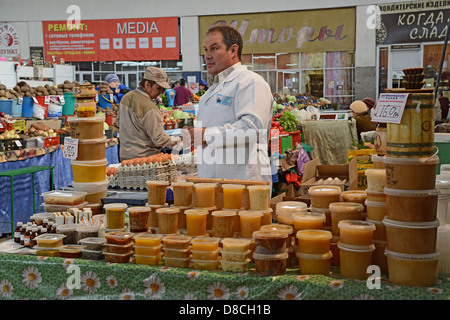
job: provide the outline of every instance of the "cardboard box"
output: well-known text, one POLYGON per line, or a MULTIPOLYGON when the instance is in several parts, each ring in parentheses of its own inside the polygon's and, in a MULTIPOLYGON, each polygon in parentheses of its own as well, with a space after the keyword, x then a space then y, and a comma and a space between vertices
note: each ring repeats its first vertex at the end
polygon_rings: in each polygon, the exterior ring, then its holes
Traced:
POLYGON ((358 190, 358 176, 357 159, 353 158, 349 164, 339 165, 319 165, 319 157, 305 164, 301 183, 299 196, 303 199, 310 199, 310 196, 308 192, 309 188, 318 184, 314 184, 321 179, 338 178, 341 180, 346 179, 344 183, 331 183, 328 185, 337 185, 341 187, 342 191, 344 191, 345 184, 348 182, 349 185, 348 190, 358 190))
POLYGON ((31 126, 31 125, 39 123, 39 122, 50 128, 50 129, 57 130, 61 128, 61 120, 59 119, 53 119, 51 120, 27 120, 26 122, 25 129, 25 133, 31 126))

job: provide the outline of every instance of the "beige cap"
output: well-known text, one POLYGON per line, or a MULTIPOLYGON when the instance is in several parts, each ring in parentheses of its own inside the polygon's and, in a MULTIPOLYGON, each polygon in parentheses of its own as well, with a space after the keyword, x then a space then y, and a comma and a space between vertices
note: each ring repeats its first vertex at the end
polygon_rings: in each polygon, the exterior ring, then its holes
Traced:
POLYGON ((165 71, 159 68, 155 67, 147 67, 144 73, 144 74, 143 78, 147 80, 154 81, 159 85, 164 88, 166 89, 170 89, 169 80, 165 71))
POLYGON ((369 111, 367 106, 364 102, 360 100, 356 100, 350 105, 350 109, 354 112, 358 114, 361 113, 369 111))

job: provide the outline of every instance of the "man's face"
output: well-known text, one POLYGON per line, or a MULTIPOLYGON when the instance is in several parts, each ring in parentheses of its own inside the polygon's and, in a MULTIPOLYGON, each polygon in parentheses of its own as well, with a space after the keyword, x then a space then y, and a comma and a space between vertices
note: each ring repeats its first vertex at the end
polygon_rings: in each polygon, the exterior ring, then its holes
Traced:
POLYGON ((150 82, 146 81, 144 89, 144 91, 148 93, 148 94, 152 99, 156 99, 158 96, 164 92, 164 88, 159 85, 156 83, 155 83, 152 85, 150 85, 150 82))
POLYGON ((226 46, 223 40, 223 35, 219 32, 212 32, 207 35, 204 42, 205 56, 204 58, 207 66, 208 73, 214 76, 231 66, 237 62, 238 62, 237 56, 237 52, 238 46, 235 44, 230 47, 227 51, 226 46))

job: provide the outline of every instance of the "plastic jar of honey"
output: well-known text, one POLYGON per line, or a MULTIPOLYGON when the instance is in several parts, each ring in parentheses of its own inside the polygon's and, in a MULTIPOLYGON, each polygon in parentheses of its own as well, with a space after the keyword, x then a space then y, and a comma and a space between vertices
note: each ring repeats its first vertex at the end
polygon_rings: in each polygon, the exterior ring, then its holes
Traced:
POLYGON ((68 117, 68 122, 70 126, 70 134, 72 138, 81 139, 99 139, 103 137, 103 124, 105 120, 105 116, 97 116, 93 117, 68 117))
POLYGON ((183 249, 181 250, 189 249, 192 238, 191 236, 179 235, 167 235, 162 238, 163 246, 166 250, 167 248, 172 249, 183 249))
POLYGON ((331 230, 331 210, 330 212, 329 208, 319 208, 309 207, 309 210, 310 212, 321 213, 325 215, 324 228, 324 229, 326 228, 331 230))
POLYGON ((381 272, 386 273, 388 272, 387 259, 385 252, 387 245, 387 241, 377 240, 373 240, 373 244, 375 245, 375 249, 373 253, 372 260, 372 264, 377 266, 379 267, 381 272))
POLYGON ((192 247, 192 250, 199 251, 207 251, 214 252, 219 249, 219 244, 221 240, 220 238, 216 237, 197 237, 192 239, 191 243, 192 247))
POLYGON ((149 220, 151 209, 148 207, 142 206, 138 206, 136 207, 132 207, 128 208, 129 220, 130 228, 130 232, 144 232, 148 231, 149 225, 149 220))
POLYGON ((178 220, 178 229, 186 229, 186 216, 184 212, 187 210, 192 209, 192 207, 190 206, 176 206, 174 205, 169 208, 179 209, 178 220))
POLYGON ((333 255, 331 251, 326 252, 328 253, 316 254, 312 254, 297 252, 296 255, 298 259, 299 263, 299 270, 300 274, 316 274, 329 275, 330 273, 331 257, 332 259, 333 255))
POLYGON ((222 238, 233 237, 234 233, 234 227, 236 212, 230 211, 221 210, 219 211, 213 211, 211 214, 213 218, 213 224, 212 228, 214 236, 222 238))
POLYGON ((332 237, 332 232, 325 230, 317 230, 302 230, 297 232, 296 236, 298 243, 298 252, 308 254, 327 254, 330 250, 330 245, 332 237))
POLYGON ((374 220, 366 219, 367 222, 370 222, 374 224, 375 226, 375 230, 373 234, 373 240, 379 240, 386 241, 387 238, 386 233, 386 227, 382 221, 378 221, 374 220))
POLYGON ((356 246, 346 245, 341 243, 337 244, 340 251, 340 262, 341 274, 343 277, 362 280, 366 280, 370 274, 367 273, 367 269, 372 263, 372 257, 375 247, 373 244, 369 246, 356 246))
POLYGON ((324 186, 313 186, 308 189, 308 192, 311 198, 311 206, 315 208, 329 208, 329 204, 331 203, 340 201, 340 196, 342 192, 341 187, 337 186, 328 186, 322 185, 324 186))
POLYGON ((326 218, 325 214, 320 213, 316 212, 310 212, 306 213, 295 213, 293 214, 294 224, 294 234, 297 234, 298 231, 308 229, 323 229, 325 220, 326 218))
POLYGON ((161 240, 163 236, 162 234, 153 234, 149 232, 143 232, 145 233, 140 233, 134 236, 134 241, 136 246, 147 247, 156 247, 161 245, 161 240))
POLYGON ((245 211, 245 210, 239 212, 240 221, 241 237, 246 238, 252 238, 252 235, 254 231, 258 231, 261 227, 261 221, 263 214, 259 211, 245 211))
POLYGON ((367 169, 365 170, 365 174, 367 177, 367 189, 371 191, 382 192, 384 191, 384 187, 386 186, 386 170, 384 169, 367 169))
POLYGON ((194 183, 195 197, 195 207, 201 208, 205 208, 214 207, 215 205, 217 183, 196 183, 195 185, 194 183))
POLYGON ((424 190, 402 190, 386 188, 384 190, 386 196, 387 210, 387 214, 390 219, 398 221, 411 222, 434 221, 437 215, 438 197, 440 193, 438 189, 424 190))
POLYGON ((73 189, 76 191, 86 192, 85 201, 91 204, 102 204, 102 199, 106 197, 107 195, 109 180, 105 180, 98 182, 72 182, 73 189))
POLYGON ((105 181, 106 177, 106 172, 107 160, 105 157, 104 159, 91 161, 83 161, 71 160, 71 163, 73 175, 73 182, 100 182, 105 181))
POLYGON ((373 168, 376 169, 385 169, 385 165, 384 160, 385 156, 373 154, 372 153, 371 157, 373 164, 373 168))
POLYGON ((178 216, 180 212, 180 210, 176 208, 170 207, 168 208, 162 208, 156 209, 156 213, 158 214, 158 224, 159 232, 157 233, 164 234, 173 234, 177 232, 178 230, 178 216))
POLYGON ((76 160, 81 161, 85 161, 100 160, 105 158, 106 141, 106 137, 95 139, 78 139, 78 154, 76 160))
POLYGON ((206 210, 200 209, 189 209, 184 212, 186 216, 186 227, 187 235, 192 236, 202 236, 206 234, 206 227, 207 217, 210 213, 206 210))
POLYGON ((437 231, 439 224, 439 220, 437 220, 426 222, 405 222, 392 220, 385 217, 382 222, 386 227, 386 232, 388 245, 388 249, 395 252, 409 254, 426 254, 436 252, 437 235, 437 231))
POLYGON ((367 215, 367 219, 371 220, 382 221, 382 220, 387 214, 387 203, 385 202, 381 202, 369 201, 367 199, 365 203, 366 207, 367 215))
POLYGON ((264 276, 276 276, 286 274, 287 260, 289 256, 287 252, 284 253, 276 254, 262 254, 254 253, 253 255, 255 266, 255 271, 257 275, 264 276))
POLYGON ((167 203, 163 205, 151 205, 147 203, 145 206, 150 208, 151 209, 149 219, 149 227, 152 228, 157 228, 158 226, 158 215, 156 212, 157 209, 162 208, 167 208, 168 206, 168 204, 167 203))
POLYGON ((400 158, 386 157, 384 161, 386 165, 386 187, 394 189, 409 190, 419 190, 434 189, 436 185, 436 179, 437 167, 439 163, 439 156, 434 156, 430 158, 400 158))
POLYGON ((335 203, 330 203, 329 207, 331 214, 332 234, 338 236, 339 234, 339 230, 338 225, 339 221, 344 220, 362 220, 362 214, 365 210, 364 205, 359 203, 345 202, 333 202, 335 203))
POLYGON ((281 253, 286 252, 286 247, 287 249, 286 242, 288 237, 287 233, 282 231, 266 230, 261 230, 257 231, 254 231, 252 235, 253 239, 255 240, 256 246, 255 252, 263 254, 277 254, 281 253))
POLYGON ((167 189, 168 184, 169 186, 169 181, 146 181, 148 194, 148 204, 153 205, 165 205, 166 201, 167 189))
POLYGON ((223 209, 242 209, 243 205, 243 197, 244 193, 245 185, 237 184, 223 184, 222 186, 223 198, 223 206, 222 204, 223 209))
POLYGON ((272 223, 274 224, 266 225, 262 225, 260 229, 260 231, 265 231, 269 230, 276 231, 282 231, 287 233, 288 237, 286 241, 286 247, 289 248, 293 245, 293 241, 295 237, 294 230, 293 226, 284 224, 280 224, 272 223))
POLYGON ((386 254, 389 273, 389 280, 390 282, 406 286, 412 286, 431 287, 437 284, 438 280, 438 263, 440 256, 439 250, 428 254, 406 254, 392 251, 386 249, 385 254, 386 254))
POLYGON ((223 251, 230 252, 242 253, 247 252, 250 248, 251 243, 251 239, 237 238, 225 238, 221 240, 221 242, 223 251))
POLYGON ((120 229, 125 227, 125 212, 128 206, 127 204, 121 203, 112 203, 104 205, 104 209, 106 213, 106 226, 105 224, 106 229, 120 229))
POLYGON ((192 182, 172 182, 171 187, 172 185, 174 204, 174 206, 183 207, 190 206, 192 205, 193 195, 193 187, 194 183, 192 182))
POLYGON ((252 186, 247 186, 249 199, 249 209, 252 210, 265 210, 270 208, 270 204, 271 186, 267 185, 250 185, 252 186))
POLYGON ((358 220, 342 220, 338 222, 338 227, 340 231, 340 241, 342 244, 362 246, 367 246, 373 244, 373 233, 376 228, 374 224, 370 222, 358 220))
POLYGON ((382 192, 371 191, 371 190, 366 189, 367 197, 367 201, 380 202, 386 202, 387 197, 383 190, 382 192))
POLYGON ((342 201, 347 202, 351 202, 364 204, 367 198, 367 192, 363 190, 348 190, 350 191, 345 191, 341 193, 341 195, 342 201))
POLYGON ((276 204, 276 208, 275 211, 277 218, 280 223, 292 225, 294 224, 293 214, 299 212, 306 212, 308 208, 306 203, 298 201, 281 201, 276 204))

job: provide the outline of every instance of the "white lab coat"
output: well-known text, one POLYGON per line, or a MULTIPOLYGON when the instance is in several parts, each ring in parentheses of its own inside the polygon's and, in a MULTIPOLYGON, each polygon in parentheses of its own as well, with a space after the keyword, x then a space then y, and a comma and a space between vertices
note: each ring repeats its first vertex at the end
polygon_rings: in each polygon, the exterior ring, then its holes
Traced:
POLYGON ((205 128, 205 138, 208 143, 207 147, 197 149, 198 173, 198 178, 213 178, 234 179, 272 182, 270 160, 268 156, 268 142, 271 125, 273 97, 269 86, 261 76, 248 70, 246 66, 239 66, 222 82, 215 88, 207 90, 200 100, 196 126, 205 128), (246 143, 242 139, 243 134, 251 136, 246 143), (234 140, 232 135, 238 135, 242 138, 234 140))

